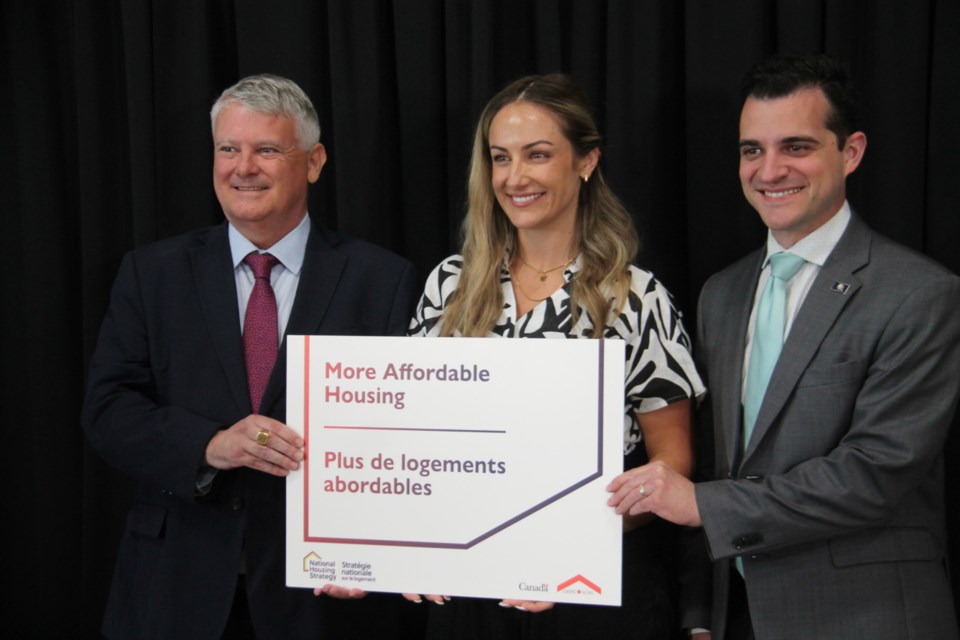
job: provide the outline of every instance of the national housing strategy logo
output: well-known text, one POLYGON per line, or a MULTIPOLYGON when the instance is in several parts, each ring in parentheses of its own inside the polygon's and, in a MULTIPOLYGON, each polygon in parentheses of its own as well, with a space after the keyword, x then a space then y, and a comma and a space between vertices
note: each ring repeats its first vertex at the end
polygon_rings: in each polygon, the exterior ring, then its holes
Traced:
POLYGON ((324 560, 315 552, 312 551, 303 558, 303 571, 309 574, 309 578, 315 580, 321 580, 334 581, 337 579, 336 560, 324 560))
POLYGON ((336 581, 339 575, 341 580, 352 582, 376 582, 376 576, 372 564, 368 562, 336 560, 325 560, 315 552, 311 551, 303 559, 303 572, 308 573, 311 580, 336 581))

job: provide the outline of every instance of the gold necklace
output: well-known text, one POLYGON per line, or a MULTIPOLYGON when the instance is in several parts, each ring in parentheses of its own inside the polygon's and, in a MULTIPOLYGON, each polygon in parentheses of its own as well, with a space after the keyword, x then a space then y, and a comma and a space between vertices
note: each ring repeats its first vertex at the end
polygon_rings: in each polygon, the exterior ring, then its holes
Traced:
POLYGON ((542 302, 550 297, 554 293, 549 293, 542 298, 535 298, 528 293, 526 289, 524 289, 522 284, 520 284, 520 278, 513 278, 513 282, 517 285, 517 287, 523 295, 523 297, 532 302, 542 302))
MULTIPOLYGON (((576 255, 563 264, 544 270, 537 269, 525 261, 517 251, 517 256, 522 263, 524 265, 530 269, 538 273, 540 281, 544 282, 550 272, 570 266, 575 261, 576 255)), ((529 299, 534 300, 534 298, 530 298, 527 296, 529 299)))
POLYGON ((516 285, 522 295, 530 301, 539 303, 546 300, 550 298, 553 292, 542 298, 537 298, 533 297, 525 290, 520 282, 519 277, 513 277, 511 273, 511 278, 512 282, 516 285))

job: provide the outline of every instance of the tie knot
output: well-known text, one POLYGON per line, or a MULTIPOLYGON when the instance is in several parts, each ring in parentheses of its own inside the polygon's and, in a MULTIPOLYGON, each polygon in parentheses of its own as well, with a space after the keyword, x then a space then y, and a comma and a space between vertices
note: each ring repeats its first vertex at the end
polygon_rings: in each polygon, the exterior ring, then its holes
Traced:
POLYGON ((272 268, 280 262, 277 258, 268 253, 261 253, 254 251, 247 255, 244 260, 250 267, 257 279, 269 278, 272 268))
POLYGON ((783 281, 788 281, 794 276, 804 263, 804 259, 794 254, 787 252, 779 252, 770 256, 769 260, 771 268, 771 275, 783 281))

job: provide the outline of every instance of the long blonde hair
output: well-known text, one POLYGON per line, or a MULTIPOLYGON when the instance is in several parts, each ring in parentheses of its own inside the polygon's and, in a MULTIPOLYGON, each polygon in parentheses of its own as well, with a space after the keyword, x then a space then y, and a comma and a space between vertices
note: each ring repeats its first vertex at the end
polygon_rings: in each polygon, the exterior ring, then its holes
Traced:
MULTIPOLYGON (((601 140, 585 94, 565 73, 523 77, 506 86, 488 102, 479 119, 475 133, 468 182, 468 209, 461 228, 463 265, 458 287, 447 303, 441 325, 441 335, 486 336, 495 325, 504 303, 500 280, 500 270, 505 253, 516 248, 516 231, 497 201, 492 186, 492 162, 489 150, 489 132, 492 120, 502 108, 511 103, 528 102, 547 109, 558 119, 561 129, 579 158, 600 146, 601 140)), ((593 326, 592 338, 602 337, 611 313, 619 313, 626 301, 630 285, 629 267, 638 249, 638 240, 632 219, 605 181, 599 166, 586 182, 580 184, 577 213, 577 243, 581 256, 581 268, 570 283, 572 323, 577 323, 581 302, 593 326)))

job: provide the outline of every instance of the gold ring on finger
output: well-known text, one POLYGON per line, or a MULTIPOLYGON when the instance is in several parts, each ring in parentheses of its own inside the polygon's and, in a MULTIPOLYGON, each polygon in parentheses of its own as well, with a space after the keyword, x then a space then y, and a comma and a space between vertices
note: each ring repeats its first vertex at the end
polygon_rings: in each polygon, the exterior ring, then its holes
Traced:
POLYGON ((263 446, 267 445, 270 436, 270 432, 266 430, 262 429, 255 435, 255 440, 257 444, 263 446))

